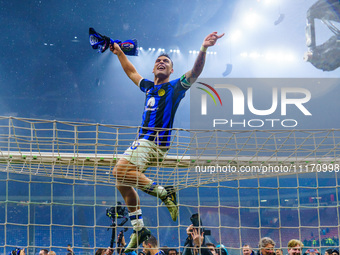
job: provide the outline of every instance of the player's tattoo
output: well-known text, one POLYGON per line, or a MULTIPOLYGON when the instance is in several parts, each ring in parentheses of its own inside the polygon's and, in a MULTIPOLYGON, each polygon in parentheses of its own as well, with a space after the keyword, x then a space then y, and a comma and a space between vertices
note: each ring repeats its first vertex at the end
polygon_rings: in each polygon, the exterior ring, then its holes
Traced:
POLYGON ((190 81, 191 83, 191 80, 196 80, 201 73, 203 69, 205 62, 206 53, 201 51, 200 51, 197 57, 193 67, 191 71, 190 81))

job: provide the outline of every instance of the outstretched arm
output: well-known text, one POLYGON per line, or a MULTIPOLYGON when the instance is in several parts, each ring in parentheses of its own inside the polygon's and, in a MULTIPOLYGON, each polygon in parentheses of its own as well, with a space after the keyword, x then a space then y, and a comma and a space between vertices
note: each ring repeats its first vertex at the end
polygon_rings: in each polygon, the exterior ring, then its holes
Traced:
POLYGON ((143 78, 142 77, 137 71, 133 65, 128 59, 117 43, 112 44, 114 45, 110 44, 110 51, 117 55, 123 69, 129 78, 138 86, 139 81, 143 78))
POLYGON ((204 40, 201 48, 194 64, 193 68, 185 74, 187 81, 191 84, 193 84, 202 72, 205 62, 206 52, 208 47, 215 45, 216 41, 225 35, 224 34, 218 35, 217 36, 217 32, 212 32, 214 33, 209 34, 204 40))

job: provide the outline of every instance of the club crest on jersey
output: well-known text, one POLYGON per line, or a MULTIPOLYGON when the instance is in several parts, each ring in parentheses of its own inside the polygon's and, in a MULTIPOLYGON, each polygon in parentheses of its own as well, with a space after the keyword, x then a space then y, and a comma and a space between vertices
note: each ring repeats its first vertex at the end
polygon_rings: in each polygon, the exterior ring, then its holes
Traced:
POLYGON ((165 90, 164 89, 160 89, 158 92, 158 96, 160 96, 160 97, 164 95, 165 95, 165 90))

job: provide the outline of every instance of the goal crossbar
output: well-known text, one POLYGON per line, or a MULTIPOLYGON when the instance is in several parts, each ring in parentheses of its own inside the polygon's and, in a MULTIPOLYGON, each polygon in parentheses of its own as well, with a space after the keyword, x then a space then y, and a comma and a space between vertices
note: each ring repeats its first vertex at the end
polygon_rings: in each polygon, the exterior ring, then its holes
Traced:
MULTIPOLYGON (((159 183, 165 185, 171 185, 178 189, 222 181, 305 173, 316 171, 337 171, 340 163, 340 129, 319 130, 196 130, 172 129, 170 148, 166 153, 165 157, 155 159, 149 164, 148 176, 159 183)), ((0 117, 0 171, 11 173, 31 174, 35 175, 115 184, 115 179, 112 172, 118 160, 123 157, 123 153, 138 137, 140 127, 80 123, 16 118, 8 117, 0 117)))

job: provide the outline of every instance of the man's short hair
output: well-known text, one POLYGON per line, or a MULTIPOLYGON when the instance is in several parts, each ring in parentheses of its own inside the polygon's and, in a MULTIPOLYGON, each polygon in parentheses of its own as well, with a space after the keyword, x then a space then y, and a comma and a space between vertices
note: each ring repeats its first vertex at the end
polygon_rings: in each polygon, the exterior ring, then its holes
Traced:
POLYGON ((170 251, 175 251, 176 253, 176 255, 178 254, 178 251, 175 249, 168 249, 168 255, 170 251))
POLYGON ((206 243, 206 247, 213 246, 216 253, 216 245, 212 243, 206 243))
POLYGON ((164 246, 162 247, 158 247, 160 248, 158 249, 163 251, 165 255, 168 255, 169 247, 168 246, 164 246))
POLYGON ((274 247, 276 243, 270 238, 268 237, 263 237, 259 242, 258 246, 260 249, 265 248, 268 244, 272 244, 274 247))
POLYGON ((298 245, 301 247, 303 247, 303 244, 300 240, 296 239, 292 239, 288 242, 287 246, 288 248, 292 248, 297 246, 298 245))
POLYGON ((335 249, 331 252, 334 253, 339 254, 339 251, 336 249, 335 249))
POLYGON ((39 251, 42 251, 46 254, 48 254, 48 250, 46 249, 42 249, 39 251))
POLYGON ((153 247, 157 247, 158 245, 158 243, 156 237, 155 237, 152 235, 145 241, 144 242, 145 245, 149 244, 153 247))
POLYGON ((332 254, 333 253, 333 249, 331 248, 325 250, 328 254, 332 254))
POLYGON ((96 251, 95 255, 100 255, 107 249, 101 248, 100 248, 96 251))
POLYGON ((160 54, 157 58, 157 59, 162 56, 166 57, 171 61, 172 67, 172 69, 174 65, 172 60, 168 54, 167 53, 164 53, 160 54))

